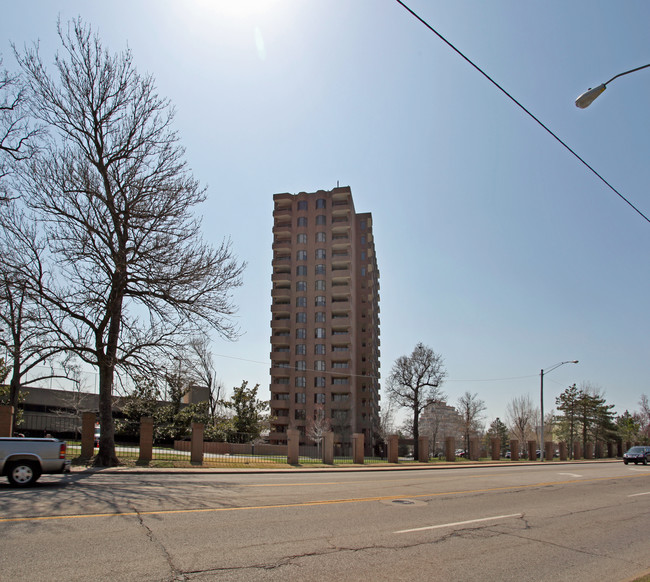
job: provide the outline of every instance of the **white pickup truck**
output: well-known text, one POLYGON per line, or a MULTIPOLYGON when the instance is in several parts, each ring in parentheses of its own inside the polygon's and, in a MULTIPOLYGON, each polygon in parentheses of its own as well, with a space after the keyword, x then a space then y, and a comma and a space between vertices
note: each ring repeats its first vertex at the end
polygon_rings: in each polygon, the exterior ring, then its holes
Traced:
POLYGON ((21 487, 26 487, 34 484, 42 474, 56 474, 70 471, 70 461, 66 459, 66 446, 65 442, 52 438, 6 438, 0 438, 0 475, 6 476, 12 486, 21 487))

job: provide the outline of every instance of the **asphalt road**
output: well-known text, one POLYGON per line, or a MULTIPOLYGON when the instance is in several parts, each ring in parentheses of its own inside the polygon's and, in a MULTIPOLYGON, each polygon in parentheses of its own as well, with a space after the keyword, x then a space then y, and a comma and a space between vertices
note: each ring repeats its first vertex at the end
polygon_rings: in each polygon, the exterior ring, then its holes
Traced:
POLYGON ((291 472, 255 474, 74 473, 68 476, 44 476, 34 489, 16 490, 0 483, 0 580, 206 580, 397 581, 401 580, 566 581, 622 580, 650 569, 650 466, 625 466, 619 462, 420 470, 291 472))

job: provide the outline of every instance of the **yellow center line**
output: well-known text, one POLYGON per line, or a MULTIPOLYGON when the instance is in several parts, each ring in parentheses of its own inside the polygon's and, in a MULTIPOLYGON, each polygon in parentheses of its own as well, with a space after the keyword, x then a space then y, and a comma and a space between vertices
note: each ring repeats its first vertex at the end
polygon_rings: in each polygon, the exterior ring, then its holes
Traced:
POLYGON ((141 511, 65 515, 6 518, 0 518, 0 523, 11 523, 31 521, 49 521, 54 520, 136 516, 209 513, 293 508, 381 501, 386 501, 406 498, 419 498, 484 493, 572 484, 637 478, 650 477, 650 473, 611 477, 558 481, 542 482, 525 485, 516 485, 469 490, 440 492, 436 493, 378 496, 359 498, 309 501, 283 504, 235 507, 141 511))

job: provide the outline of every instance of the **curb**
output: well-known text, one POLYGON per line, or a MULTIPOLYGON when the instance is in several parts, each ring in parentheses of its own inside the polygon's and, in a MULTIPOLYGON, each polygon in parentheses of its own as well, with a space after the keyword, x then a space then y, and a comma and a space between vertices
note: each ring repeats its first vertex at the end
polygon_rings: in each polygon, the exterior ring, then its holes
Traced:
POLYGON ((307 467, 297 466, 289 468, 237 468, 215 467, 165 468, 145 467, 73 467, 70 474, 138 474, 142 475, 149 474, 239 474, 306 473, 376 472, 387 471, 421 471, 451 469, 459 470, 464 469, 509 467, 510 468, 537 466, 541 467, 583 464, 608 463, 621 462, 616 459, 598 459, 599 460, 563 461, 547 462, 543 464, 539 462, 520 462, 516 463, 500 462, 470 463, 457 464, 453 463, 441 463, 433 465, 383 465, 379 466, 367 465, 323 467, 307 467))

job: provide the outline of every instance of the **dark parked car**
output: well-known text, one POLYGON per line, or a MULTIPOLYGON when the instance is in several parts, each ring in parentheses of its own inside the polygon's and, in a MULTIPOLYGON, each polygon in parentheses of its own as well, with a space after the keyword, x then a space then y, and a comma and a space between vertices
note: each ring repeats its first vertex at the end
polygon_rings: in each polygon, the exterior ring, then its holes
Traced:
POLYGON ((632 446, 623 456, 623 460, 624 464, 628 464, 630 462, 634 462, 634 464, 643 463, 641 464, 647 465, 650 460, 650 446, 632 446))

